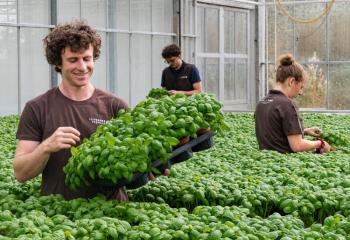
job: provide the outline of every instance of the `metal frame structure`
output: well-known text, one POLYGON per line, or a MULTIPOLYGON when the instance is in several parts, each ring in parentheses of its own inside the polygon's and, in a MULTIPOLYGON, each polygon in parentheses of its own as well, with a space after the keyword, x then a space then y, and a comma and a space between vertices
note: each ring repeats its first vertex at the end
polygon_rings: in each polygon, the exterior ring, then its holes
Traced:
POLYGON ((257 28, 255 32, 258 34, 258 43, 256 44, 259 44, 258 50, 256 58, 257 62, 256 63, 256 73, 257 71, 256 78, 257 87, 256 92, 257 100, 261 99, 266 93, 267 91, 267 71, 267 66, 268 58, 266 48, 268 41, 266 37, 266 13, 265 0, 260 0, 262 4, 258 6, 258 10, 257 25, 256 23, 257 28))
MULTIPOLYGON (((194 63, 196 63, 197 58, 201 56, 198 52, 197 41, 198 37, 197 32, 197 9, 200 4, 212 4, 217 6, 221 6, 220 11, 220 25, 223 26, 223 6, 234 7, 248 14, 248 23, 247 28, 249 37, 251 32, 250 26, 251 15, 249 10, 254 10, 256 6, 262 6, 259 2, 248 0, 192 0, 194 15, 193 19, 185 19, 191 23, 185 23, 181 20, 186 16, 184 6, 191 1, 181 0, 174 0, 174 5, 178 6, 178 11, 174 11, 174 16, 178 14, 178 32, 171 33, 167 32, 157 32, 152 29, 149 31, 141 31, 129 29, 120 29, 111 27, 110 23, 114 21, 110 17, 116 17, 110 14, 106 14, 105 20, 106 28, 96 28, 96 30, 105 33, 107 46, 106 57, 109 61, 106 65, 106 86, 108 90, 113 92, 117 83, 108 79, 116 79, 115 67, 117 66, 115 56, 116 49, 112 47, 116 37, 114 33, 124 33, 129 35, 129 40, 132 35, 150 35, 152 40, 153 36, 170 36, 177 40, 180 45, 182 44, 181 39, 189 38, 194 40, 194 44, 190 43, 192 49, 193 45, 193 55, 194 63), (195 32, 191 33, 185 32, 185 24, 191 24, 195 32)), ((35 28, 52 29, 58 22, 58 0, 50 0, 48 9, 47 10, 50 14, 49 24, 33 24, 21 23, 18 12, 20 2, 16 1, 17 22, 1 22, 0 26, 9 26, 17 28, 18 62, 18 66, 20 69, 20 36, 22 28, 35 28)), ((252 57, 251 46, 248 46, 248 53, 244 55, 227 54, 223 56, 223 49, 220 49, 219 61, 224 62, 225 57, 229 56, 244 58, 249 60, 252 57)), ((58 75, 53 67, 50 70, 50 86, 57 86, 59 79, 58 75)), ((116 4, 116 0, 106 0, 105 8, 106 13, 116 4)), ((133 80, 128 81, 129 89, 129 102, 131 102, 133 80)), ((21 93, 21 74, 18 70, 18 93, 21 93)), ((223 100, 224 94, 224 84, 220 83, 219 94, 223 100)), ((221 81, 223 81, 224 74, 223 69, 223 64, 221 64, 219 69, 221 81)), ((82 8, 83 0, 77 2, 79 5, 79 19, 82 15, 82 8)), ((247 76, 252 77, 249 75, 252 71, 250 70, 252 62, 247 62, 247 76)), ((21 112, 21 94, 18 94, 18 112, 21 112)), ((129 22, 131 22, 132 15, 131 8, 131 1, 128 1, 129 7, 129 22)), ((220 46, 224 48, 223 40, 223 36, 220 36, 221 41, 220 46)), ((129 49, 129 54, 133 46, 130 40, 129 49)), ((129 77, 133 73, 129 68, 129 77)), ((247 96, 251 98, 251 93, 247 92, 247 96)), ((129 58, 129 66, 131 66, 131 58, 129 58)), ((252 87, 248 84, 247 91, 252 87)), ((150 61, 153 61, 152 56, 150 56, 150 61)), ((249 43, 251 38, 247 38, 249 43)))
MULTIPOLYGON (((25 23, 21 23, 20 16, 17 11, 20 8, 18 0, 15 5, 16 11, 16 22, 0 22, 0 26, 7 27, 12 27, 17 28, 17 47, 18 51, 17 56, 17 66, 19 70, 21 68, 20 53, 20 41, 21 29, 26 28, 30 28, 53 29, 58 21, 57 15, 58 11, 58 7, 57 5, 59 0, 49 0, 48 4, 49 6, 47 10, 49 13, 50 19, 49 17, 50 24, 41 24, 25 23)), ((164 32, 160 32, 146 31, 140 31, 120 29, 114 28, 98 28, 97 26, 96 30, 102 32, 106 34, 106 42, 108 49, 116 50, 115 47, 110 47, 113 41, 113 34, 109 33, 122 33, 129 34, 129 36, 136 34, 142 35, 157 36, 165 36, 178 37, 178 34, 174 33, 164 32)), ((108 60, 108 64, 106 66, 107 71, 106 72, 106 85, 109 91, 113 92, 115 88, 115 82, 108 80, 111 79, 116 79, 115 74, 111 66, 116 67, 115 61, 114 54, 106 51, 106 56, 108 60)), ((18 83, 18 108, 17 110, 19 114, 23 106, 21 106, 21 81, 22 77, 21 75, 21 71, 18 71, 17 81, 18 83)), ((50 87, 57 86, 58 82, 58 75, 52 66, 50 71, 50 87)), ((106 0, 106 13, 109 11, 111 4, 116 4, 115 0, 106 0)), ((82 14, 82 0, 79 0, 79 16, 76 17, 81 18, 82 14)), ((112 21, 110 14, 106 14, 106 22, 106 26, 111 26, 108 24, 112 21)), ((132 17, 131 10, 131 1, 127 1, 129 2, 129 23, 132 17)), ((132 81, 130 78, 129 85, 129 93, 130 99, 131 97, 131 89, 132 81)), ((130 41, 129 48, 129 53, 132 48, 132 45, 130 41)), ((177 1, 180 2, 184 0, 174 0, 175 3, 177 1)), ((153 61, 152 56, 150 56, 150 61, 153 61)), ((131 74, 132 69, 129 69, 129 74, 131 74)), ((129 66, 131 65, 130 58, 129 59, 129 66)), ((154 16, 151 14, 151 18, 154 16)), ((129 101, 131 102, 131 98, 129 101)), ((152 5, 151 10, 152 12, 152 5)), ((151 72, 152 75, 152 69, 151 72)))
MULTIPOLYGON (((317 3, 328 3, 331 1, 329 0, 312 0, 296 1, 291 0, 289 1, 283 1, 283 4, 286 5, 290 4, 291 5, 300 4, 304 4, 308 3, 306 4, 317 3)), ((348 3, 350 1, 346 0, 336 0, 337 3, 346 2, 348 3)), ((268 2, 264 3, 264 5, 275 5, 275 3, 273 2, 268 2)), ((266 1, 264 0, 259 0, 262 1, 266 1)))
MULTIPOLYGON (((203 58, 214 58, 219 60, 219 94, 218 98, 222 101, 224 100, 224 69, 225 59, 230 57, 234 59, 238 58, 247 60, 247 67, 246 72, 248 80, 247 81, 247 91, 246 93, 247 97, 246 101, 235 100, 231 101, 225 101, 225 105, 228 104, 225 108, 225 110, 238 110, 240 109, 239 105, 244 104, 251 107, 256 103, 252 102, 259 97, 257 97, 260 90, 256 90, 258 86, 252 86, 253 82, 249 79, 255 79, 254 83, 259 83, 257 76, 262 75, 258 73, 264 68, 256 68, 256 64, 260 61, 258 57, 259 53, 251 50, 254 49, 258 49, 265 44, 259 45, 255 44, 255 46, 251 45, 253 41, 258 35, 257 28, 253 29, 251 28, 253 24, 252 19, 253 14, 251 13, 257 8, 255 7, 263 5, 259 2, 247 1, 205 0, 198 0, 196 10, 199 6, 206 7, 210 6, 219 9, 219 48, 220 46, 219 53, 198 53, 198 47, 196 47, 196 58, 200 57, 203 58), (230 54, 224 53, 224 28, 223 30, 224 22, 224 7, 231 7, 240 12, 247 14, 247 54, 230 54), (255 90, 251 91, 253 87, 255 90)), ((254 11, 256 20, 258 15, 254 11)), ((198 35, 197 31, 195 35, 198 35)), ((262 40, 264 39, 259 36, 262 40)))
MULTIPOLYGON (((350 64, 350 59, 347 61, 334 61, 330 60, 330 36, 329 34, 330 30, 330 25, 329 23, 330 21, 328 13, 325 17, 325 23, 326 27, 325 32, 326 36, 326 49, 327 61, 298 61, 302 64, 322 64, 326 65, 326 75, 328 80, 330 79, 330 66, 338 64, 350 64)), ((327 112, 332 113, 336 112, 343 113, 350 113, 350 110, 333 110, 329 109, 330 102, 329 97, 329 82, 327 80, 326 91, 326 109, 301 108, 302 111, 321 112, 327 112)), ((307 1, 283 1, 283 5, 294 5, 292 6, 303 4, 308 4, 323 3, 325 4, 330 2, 330 0, 309 0, 307 1)), ((266 92, 268 88, 268 73, 267 69, 270 64, 274 65, 275 63, 268 60, 269 58, 268 53, 268 49, 269 43, 266 46, 266 56, 264 64, 266 68, 265 67, 266 75, 265 79, 261 79, 263 82, 266 92)), ((275 17, 274 24, 275 25, 274 30, 275 28, 274 46, 276 46, 278 40, 277 37, 276 27, 277 25, 277 15, 278 7, 276 2, 266 2, 264 6, 274 6, 275 17)), ((297 41, 293 40, 293 55, 295 55, 296 47, 296 42, 297 41)), ((347 0, 336 0, 335 4, 343 2, 348 3, 350 2, 347 0)), ((267 36, 268 23, 266 20, 265 29, 265 35, 267 36)), ((295 24, 293 24, 293 36, 296 36, 296 31, 295 24)), ((277 59, 276 52, 276 48, 275 53, 274 59, 277 59)), ((265 14, 267 15, 267 10, 265 7, 265 14)), ((295 12, 293 8, 293 15, 295 12)), ((295 37, 292 38, 295 39, 295 37)), ((268 39, 265 40, 268 41, 268 39)))
MULTIPOLYGON (((20 60, 21 47, 20 40, 21 32, 20 30, 24 28, 34 28, 49 29, 54 27, 54 25, 50 24, 42 24, 24 23, 20 23, 20 16, 21 15, 17 14, 17 10, 19 9, 19 4, 17 0, 16 2, 16 22, 0 22, 0 26, 3 27, 16 27, 17 29, 17 57, 18 69, 21 69, 21 58, 20 60)), ((21 85, 21 71, 18 71, 17 79, 18 85, 17 92, 18 90, 18 105, 17 110, 19 114, 21 111, 21 104, 20 104, 22 99, 20 94, 22 90, 21 85)), ((57 75, 54 70, 55 69, 51 69, 50 75, 51 75, 50 83, 51 87, 53 83, 57 82, 57 75)), ((56 6, 56 1, 58 0, 51 0, 49 3, 49 7, 48 11, 52 11, 56 6)), ((54 21, 57 16, 56 14, 52 14, 50 20, 51 22, 54 21)))
MULTIPOLYGON (((107 46, 106 57, 108 61, 106 65, 106 85, 109 91, 116 89, 116 82, 108 80, 111 79, 116 79, 116 48, 111 46, 115 43, 116 33, 120 33, 129 34, 129 41, 133 35, 147 35, 151 37, 151 44, 155 36, 167 36, 172 38, 181 45, 185 46, 186 42, 190 43, 190 47, 193 52, 192 56, 196 65, 199 57, 213 57, 218 58, 217 54, 213 55, 209 53, 205 54, 199 53, 197 44, 198 38, 197 19, 198 15, 197 11, 198 7, 204 4, 209 4, 217 6, 238 8, 248 13, 248 32, 254 38, 254 46, 248 46, 249 51, 246 56, 232 54, 233 57, 244 57, 254 60, 248 63, 248 74, 249 78, 254 78, 255 82, 255 86, 248 86, 248 92, 251 87, 255 87, 255 97, 250 93, 247 95, 253 99, 258 100, 266 94, 268 89, 268 79, 269 75, 268 66, 275 63, 269 60, 268 51, 270 45, 267 38, 268 21, 267 23, 267 6, 275 6, 275 12, 277 12, 276 2, 272 0, 173 0, 173 15, 178 17, 178 30, 173 32, 162 32, 154 31, 151 26, 150 31, 141 31, 129 29, 117 29, 109 24, 115 21, 113 14, 106 14, 106 23, 106 28, 97 28, 98 31, 105 33, 107 46), (185 6, 192 3, 193 10, 193 16, 191 15, 191 19, 186 19, 185 6), (193 32, 185 32, 186 27, 185 24, 191 24, 193 28, 193 32), (256 22, 251 22, 254 16, 256 22), (252 75, 251 70, 252 68, 254 72, 252 75), (253 25, 255 29, 250 29, 253 25), (255 51, 251 51, 254 47, 255 51), (192 39, 188 41, 185 39, 192 39)), ((57 24, 58 18, 58 4, 59 0, 48 0, 49 24, 21 23, 20 15, 18 13, 19 5, 19 1, 11 2, 17 16, 16 21, 11 21, 11 17, 4 21, 0 22, 0 26, 5 27, 12 27, 17 29, 17 67, 21 70, 21 46, 20 42, 21 30, 27 28, 51 29, 57 24)), ((334 61, 330 61, 330 19, 327 14, 325 21, 326 60, 313 62, 311 61, 300 61, 300 63, 321 64, 326 65, 326 72, 327 79, 330 79, 330 67, 339 64, 350 64, 350 60, 334 61)), ((283 0, 283 5, 290 5, 323 3, 325 4, 330 2, 330 0, 306 0, 302 1, 288 0, 283 0)), ((18 72, 17 78, 18 84, 18 114, 21 110, 21 106, 22 98, 20 93, 25 90, 21 83, 23 77, 20 70, 18 72)), ((58 83, 58 75, 52 67, 50 70, 50 86, 56 86, 58 83)), ((349 113, 350 110, 308 109, 308 111, 349 113)), ((116 0, 106 0, 106 13, 114 9, 112 4, 116 5, 116 0)), ((224 93, 223 82, 220 82, 219 97, 223 100, 224 93)), ((223 8, 219 7, 220 11, 219 21, 221 26, 223 23, 223 8)), ((221 62, 228 56, 223 54, 223 49, 220 49, 219 60, 221 62)), ((131 22, 132 14, 131 1, 128 1, 129 7, 129 22, 131 22)), ((220 64, 219 73, 221 81, 223 81, 224 71, 220 64)), ((132 94, 131 90, 132 80, 129 81, 129 101, 131 102, 132 94)), ((79 18, 82 14, 82 0, 78 0, 79 8, 79 18)), ((329 87, 327 84, 327 108, 329 108, 329 87)), ((335 4, 342 3, 349 3, 349 0, 337 0, 335 4)), ((130 40, 128 48, 130 54, 133 47, 130 40)), ((294 24, 292 34, 296 36, 296 30, 294 24)), ((296 46, 293 40, 293 53, 295 54, 296 46)), ((275 14, 275 26, 277 23, 277 14, 275 14)), ((10 2, 2 2, 9 7, 10 2)), ((133 71, 129 68, 129 77, 133 71)), ((132 64, 130 57, 129 59, 129 66, 132 64)), ((151 54, 150 61, 154 60, 151 54)), ((220 36, 221 42, 224 36, 220 36)), ((223 48, 223 42, 219 44, 223 48)), ((11 11, 11 9, 7 8, 6 11, 11 11)), ((153 76, 153 70, 152 68, 151 75, 153 76)), ((279 41, 276 37, 274 41, 279 41)), ((249 43, 253 39, 248 39, 249 43)))

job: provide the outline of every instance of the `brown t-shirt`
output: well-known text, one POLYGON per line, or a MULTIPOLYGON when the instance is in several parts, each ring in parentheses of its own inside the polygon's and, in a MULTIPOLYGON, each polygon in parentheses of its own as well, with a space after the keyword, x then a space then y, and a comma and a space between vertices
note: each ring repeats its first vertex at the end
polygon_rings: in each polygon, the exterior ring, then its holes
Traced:
MULTIPOLYGON (((81 133, 79 145, 84 138, 88 138, 92 133, 96 131, 97 126, 104 123, 114 117, 119 110, 127 108, 127 103, 121 99, 113 95, 98 89, 95 90, 91 98, 83 101, 74 101, 64 96, 57 86, 44 94, 37 97, 27 103, 21 115, 16 137, 20 140, 28 140, 41 142, 53 134, 58 127, 72 127, 76 129, 81 133)), ((70 190, 65 184, 65 176, 63 169, 71 155, 69 149, 65 149, 51 154, 46 166, 42 174, 42 181, 41 192, 43 195, 56 194, 62 194, 66 200, 80 197, 89 198, 93 197, 98 193, 106 194, 107 198, 116 196, 121 200, 127 200, 127 196, 124 189, 120 189, 115 192, 106 191, 95 187, 91 187, 75 190, 77 191, 70 190)))
POLYGON ((257 104, 255 115, 255 125, 256 135, 260 150, 275 150, 282 153, 293 152, 289 144, 287 136, 297 134, 303 134, 303 124, 299 116, 297 108, 292 100, 291 100, 281 92, 276 90, 270 90, 267 96, 257 104))

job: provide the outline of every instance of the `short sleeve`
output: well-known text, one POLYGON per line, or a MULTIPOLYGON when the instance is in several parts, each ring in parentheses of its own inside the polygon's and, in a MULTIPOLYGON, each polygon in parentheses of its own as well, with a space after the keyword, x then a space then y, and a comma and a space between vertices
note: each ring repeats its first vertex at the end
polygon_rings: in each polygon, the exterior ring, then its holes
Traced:
POLYGON ((20 119, 17 132, 16 134, 16 138, 20 140, 27 140, 38 141, 38 142, 42 141, 43 134, 41 125, 40 124, 39 114, 36 112, 34 106, 31 104, 27 103, 24 108, 22 113, 20 119))
POLYGON ((114 101, 113 102, 113 107, 114 113, 113 111, 113 116, 117 116, 115 115, 122 109, 127 109, 128 107, 128 105, 126 101, 120 98, 116 97, 114 101))
POLYGON ((165 78, 165 71, 162 72, 161 83, 161 87, 166 87, 165 78))
POLYGON ((297 134, 303 134, 302 127, 299 116, 298 112, 294 105, 290 102, 290 104, 287 104, 289 105, 282 108, 282 119, 283 123, 282 124, 283 130, 286 136, 297 134))
POLYGON ((192 67, 192 68, 190 80, 191 84, 193 84, 201 81, 201 80, 198 69, 197 68, 194 64, 192 67))

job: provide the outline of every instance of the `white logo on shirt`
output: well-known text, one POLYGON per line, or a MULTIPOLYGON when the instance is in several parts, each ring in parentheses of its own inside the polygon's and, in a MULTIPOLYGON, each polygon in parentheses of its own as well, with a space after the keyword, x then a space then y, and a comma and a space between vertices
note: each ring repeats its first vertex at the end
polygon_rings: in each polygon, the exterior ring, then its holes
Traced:
POLYGON ((104 124, 108 121, 106 120, 94 118, 89 118, 90 121, 94 124, 99 125, 104 124))
POLYGON ((270 103, 274 101, 272 98, 266 98, 261 101, 263 103, 261 104, 266 104, 270 103))

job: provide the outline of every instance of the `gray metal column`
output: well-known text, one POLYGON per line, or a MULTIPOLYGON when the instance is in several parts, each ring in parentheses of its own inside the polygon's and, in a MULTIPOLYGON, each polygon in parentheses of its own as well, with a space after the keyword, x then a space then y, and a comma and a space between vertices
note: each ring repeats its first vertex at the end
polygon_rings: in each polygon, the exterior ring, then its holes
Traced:
POLYGON ((266 75, 268 64, 267 54, 266 47, 266 11, 265 0, 261 0, 263 5, 257 6, 256 23, 256 36, 257 36, 255 44, 257 49, 255 56, 256 72, 257 72, 256 77, 256 82, 258 87, 256 89, 256 97, 258 102, 262 97, 266 95, 267 89, 267 79, 266 75))
MULTIPOLYGON (((18 73, 18 79, 17 77, 18 85, 18 105, 17 103, 18 109, 18 114, 21 114, 21 99, 22 101, 21 92, 21 62, 20 55, 21 51, 20 46, 21 48, 20 41, 20 31, 21 29, 18 25, 17 27, 17 55, 18 73)), ((20 20, 20 17, 18 13, 19 11, 19 4, 17 0, 16 2, 17 20, 17 24, 19 24, 20 20)))
MULTIPOLYGON (((117 57, 117 48, 115 43, 117 42, 117 33, 109 32, 107 32, 106 35, 107 40, 106 52, 108 61, 107 62, 107 69, 108 73, 107 78, 107 90, 115 94, 116 94, 117 84, 116 85, 117 78, 115 68, 116 70, 117 64, 116 65, 117 57)), ((116 15, 114 11, 115 11, 116 7, 116 1, 114 0, 108 0, 107 5, 107 28, 110 29, 116 29, 116 15)))
POLYGON ((329 35, 330 27, 330 18, 328 13, 326 16, 326 39, 327 57, 327 76, 326 93, 326 109, 329 110, 330 110, 330 92, 329 94, 330 89, 329 84, 330 86, 330 77, 330 33, 329 35))
MULTIPOLYGON (((51 0, 50 3, 50 24, 53 25, 57 25, 57 0, 51 0)), ((58 85, 58 74, 55 70, 55 68, 56 67, 52 66, 50 68, 50 81, 51 79, 50 86, 51 88, 54 87, 58 85)))
POLYGON ((177 43, 180 47, 181 49, 181 20, 180 20, 182 12, 181 11, 181 1, 183 0, 174 0, 173 3, 173 10, 174 22, 173 27, 174 25, 174 31, 176 35, 175 38, 175 43, 177 43))

